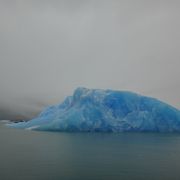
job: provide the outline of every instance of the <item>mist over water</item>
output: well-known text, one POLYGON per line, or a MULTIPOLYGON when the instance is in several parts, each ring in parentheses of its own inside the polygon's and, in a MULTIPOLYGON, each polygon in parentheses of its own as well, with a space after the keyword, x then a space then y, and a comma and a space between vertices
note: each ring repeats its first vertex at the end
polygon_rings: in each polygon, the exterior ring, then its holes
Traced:
POLYGON ((89 88, 97 88, 134 91, 144 95, 155 97, 176 107, 180 108, 179 100, 180 84, 179 78, 180 54, 179 50, 180 46, 180 1, 152 1, 114 0, 108 1, 104 0, 80 1, 65 0, 39 1, 30 0, 22 1, 14 1, 0 0, 0 84, 1 88, 0 93, 0 119, 16 118, 18 116, 30 118, 37 114, 45 106, 61 102, 66 96, 71 94, 77 87, 82 86, 89 88))

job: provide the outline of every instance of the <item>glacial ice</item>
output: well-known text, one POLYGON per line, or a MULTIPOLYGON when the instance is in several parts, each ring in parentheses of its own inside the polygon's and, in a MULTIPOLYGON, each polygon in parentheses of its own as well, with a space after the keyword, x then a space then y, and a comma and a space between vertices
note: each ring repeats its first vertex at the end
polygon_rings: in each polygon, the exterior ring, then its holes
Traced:
POLYGON ((65 99, 63 103, 53 106, 47 108, 37 117, 27 122, 13 123, 8 126, 18 128, 22 128, 39 130, 50 131, 84 132, 120 132, 131 131, 142 132, 140 131, 149 132, 180 132, 180 111, 173 107, 156 99, 150 97, 142 96, 138 94, 126 91, 101 90, 97 89, 77 88, 74 92, 73 96, 70 96, 65 99))

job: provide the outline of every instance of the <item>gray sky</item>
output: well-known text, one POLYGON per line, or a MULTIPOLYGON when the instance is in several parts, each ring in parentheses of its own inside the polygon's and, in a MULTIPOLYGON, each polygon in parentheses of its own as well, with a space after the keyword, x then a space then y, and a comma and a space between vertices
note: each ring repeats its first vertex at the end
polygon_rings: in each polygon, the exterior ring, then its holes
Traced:
POLYGON ((66 96, 72 93, 75 88, 79 86, 84 86, 90 88, 103 88, 134 91, 148 96, 152 96, 164 101, 180 109, 180 1, 176 0, 151 0, 70 0, 0 0, 0 114, 0 118, 9 118, 9 115, 13 116, 22 115, 30 117, 31 113, 40 111, 45 105, 59 103, 66 96))

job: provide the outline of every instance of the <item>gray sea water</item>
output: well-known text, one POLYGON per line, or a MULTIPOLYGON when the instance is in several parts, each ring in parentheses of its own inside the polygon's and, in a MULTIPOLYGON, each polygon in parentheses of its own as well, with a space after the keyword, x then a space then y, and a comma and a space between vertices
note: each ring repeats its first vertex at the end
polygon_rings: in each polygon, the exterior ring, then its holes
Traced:
POLYGON ((0 123, 0 180, 97 180, 103 180, 107 179, 111 180, 115 179, 120 180, 171 180, 180 180, 180 134, 169 134, 147 133, 121 133, 117 134, 109 133, 69 133, 47 132, 43 132, 23 130, 8 128, 2 123, 0 123))

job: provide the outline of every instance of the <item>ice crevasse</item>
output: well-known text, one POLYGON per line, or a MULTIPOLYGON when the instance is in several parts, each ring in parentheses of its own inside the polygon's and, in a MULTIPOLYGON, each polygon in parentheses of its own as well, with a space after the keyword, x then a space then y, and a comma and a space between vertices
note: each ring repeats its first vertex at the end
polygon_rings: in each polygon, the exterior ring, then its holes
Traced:
POLYGON ((60 104, 48 107, 35 118, 27 122, 13 123, 8 125, 17 128, 22 128, 38 130, 53 131, 82 132, 124 132, 129 131, 146 132, 180 132, 180 111, 177 109, 169 105, 154 98, 144 96, 131 92, 125 91, 103 90, 97 89, 77 88, 74 92, 72 96, 69 96, 60 104))

